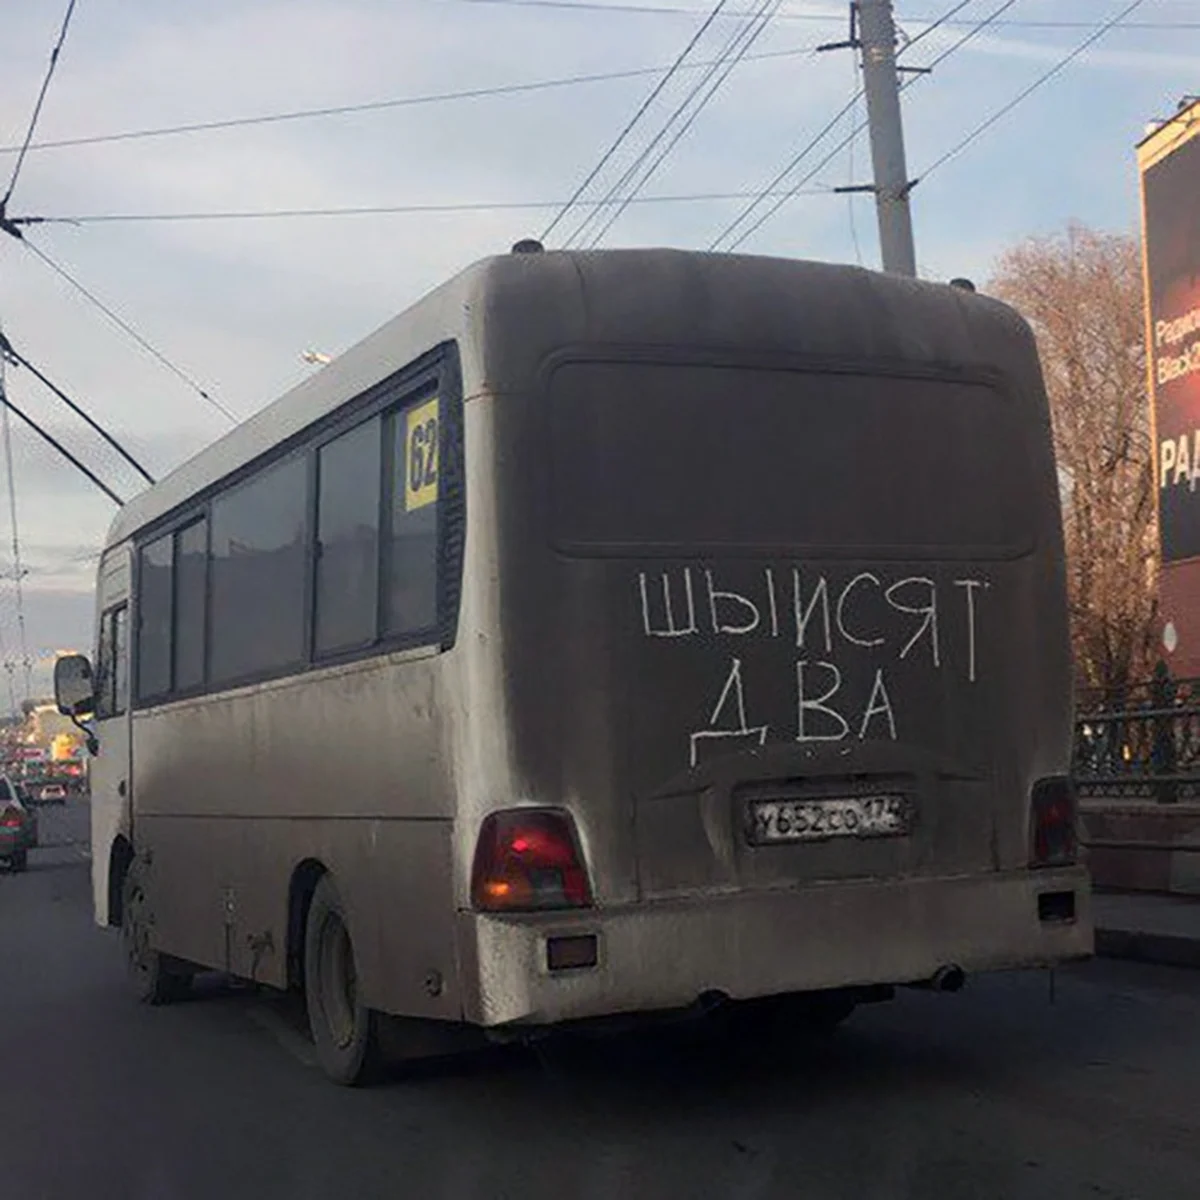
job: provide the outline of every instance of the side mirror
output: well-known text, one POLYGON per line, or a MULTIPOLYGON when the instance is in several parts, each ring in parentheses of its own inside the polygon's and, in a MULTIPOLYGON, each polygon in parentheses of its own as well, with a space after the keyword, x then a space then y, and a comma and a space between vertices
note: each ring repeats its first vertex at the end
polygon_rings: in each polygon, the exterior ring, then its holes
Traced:
POLYGON ((90 714, 94 711, 95 700, 92 667, 87 657, 83 655, 66 655, 56 661, 54 671, 54 689, 57 706, 61 714, 74 718, 90 714))

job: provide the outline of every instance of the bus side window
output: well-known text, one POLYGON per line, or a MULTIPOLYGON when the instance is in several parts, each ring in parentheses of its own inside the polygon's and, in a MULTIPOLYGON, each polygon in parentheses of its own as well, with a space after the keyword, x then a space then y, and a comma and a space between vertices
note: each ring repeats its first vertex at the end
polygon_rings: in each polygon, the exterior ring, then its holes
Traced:
POLYGON ((112 612, 113 624, 112 652, 113 656, 113 715, 123 714, 128 707, 130 671, 128 633, 128 607, 123 605, 112 612))
POLYGON ((113 677, 113 642, 112 633, 115 613, 111 610, 101 615, 95 668, 96 708, 95 716, 99 719, 104 719, 113 715, 112 681, 113 677))
POLYGON ((435 396, 393 414, 385 543, 384 630, 388 636, 412 636, 433 631, 437 625, 438 524, 442 436, 439 399, 435 396))
POLYGON ((96 719, 107 719, 122 714, 128 706, 128 609, 125 604, 104 613, 101 618, 96 660, 96 719))
POLYGON ((321 447, 317 452, 318 478, 315 580, 314 650, 318 656, 371 645, 377 633, 379 490, 381 445, 381 421, 375 417, 321 447))

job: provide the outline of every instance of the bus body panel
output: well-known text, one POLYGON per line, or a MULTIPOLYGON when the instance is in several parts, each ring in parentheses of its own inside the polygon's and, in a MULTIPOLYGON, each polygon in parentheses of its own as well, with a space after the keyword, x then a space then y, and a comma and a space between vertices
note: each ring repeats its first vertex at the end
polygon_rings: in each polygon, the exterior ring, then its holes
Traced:
POLYGON ((138 842, 149 854, 156 899, 156 940, 159 947, 187 960, 282 987, 287 982, 288 896, 294 873, 309 861, 334 872, 349 913, 365 992, 381 1006, 440 1016, 452 1015, 458 996, 453 954, 454 879, 451 844, 453 781, 442 742, 454 704, 443 693, 433 651, 419 649, 157 708, 134 719, 134 752, 138 767, 138 842), (433 996, 423 982, 433 972, 447 982, 433 996), (393 914, 420 910, 423 919, 396 921, 393 914))

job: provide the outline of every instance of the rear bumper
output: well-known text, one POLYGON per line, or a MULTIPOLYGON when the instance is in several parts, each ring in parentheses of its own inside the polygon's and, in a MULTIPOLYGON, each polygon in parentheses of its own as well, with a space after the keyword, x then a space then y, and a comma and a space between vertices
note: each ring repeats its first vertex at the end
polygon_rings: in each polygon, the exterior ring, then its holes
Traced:
MULTIPOLYGON (((578 912, 497 917, 465 912, 459 914, 466 1019, 485 1026, 555 1023, 605 1015, 686 1007, 707 991, 736 998, 858 985, 914 982, 929 979, 941 966, 953 964, 968 972, 1046 965, 1091 956, 1093 949, 1090 882, 1084 868, 1071 868, 990 876, 828 884, 807 888, 699 898, 578 912), (595 933, 599 956, 595 967, 551 973, 547 964, 547 938, 595 933), (1042 920, 1038 898, 1042 893, 1073 893, 1074 920, 1042 920)), ((1061 914, 1061 902, 1047 911, 1061 914)))

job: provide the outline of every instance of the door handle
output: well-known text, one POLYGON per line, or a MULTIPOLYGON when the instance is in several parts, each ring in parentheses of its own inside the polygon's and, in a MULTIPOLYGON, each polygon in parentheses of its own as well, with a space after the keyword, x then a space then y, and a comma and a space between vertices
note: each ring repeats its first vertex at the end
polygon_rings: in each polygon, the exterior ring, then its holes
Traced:
POLYGON ((127 790, 126 780, 121 780, 118 784, 118 793, 121 797, 125 797, 127 790))

